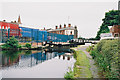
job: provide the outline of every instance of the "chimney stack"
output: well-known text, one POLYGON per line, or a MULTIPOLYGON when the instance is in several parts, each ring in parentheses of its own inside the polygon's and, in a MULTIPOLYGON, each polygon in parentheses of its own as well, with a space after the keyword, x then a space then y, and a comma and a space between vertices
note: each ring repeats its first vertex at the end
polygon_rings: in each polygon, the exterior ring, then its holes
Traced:
POLYGON ((68 27, 71 27, 71 24, 68 24, 68 27))
POLYGON ((77 29, 77 26, 73 27, 76 29, 77 29))
POLYGON ((66 28, 66 24, 64 24, 64 28, 66 28))
POLYGON ((2 20, 5 22, 7 20, 2 20))
POLYGON ((13 22, 16 23, 16 21, 13 22))
POLYGON ((60 23, 60 28, 61 30, 62 26, 60 23))
POLYGON ((10 22, 13 23, 13 21, 10 22))
POLYGON ((58 26, 54 26, 56 27, 57 30, 58 28, 58 26))

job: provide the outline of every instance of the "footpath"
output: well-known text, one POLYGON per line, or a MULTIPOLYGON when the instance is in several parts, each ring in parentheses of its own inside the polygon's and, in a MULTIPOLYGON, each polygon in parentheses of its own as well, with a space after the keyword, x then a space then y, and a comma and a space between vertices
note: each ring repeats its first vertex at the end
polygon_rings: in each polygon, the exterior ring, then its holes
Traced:
POLYGON ((77 59, 75 65, 74 63, 75 68, 74 69, 75 73, 75 77, 78 78, 99 78, 98 71, 98 69, 96 65, 95 64, 94 60, 93 60, 91 55, 86 51, 86 48, 89 46, 84 45, 86 46, 79 46, 75 48, 72 48, 76 51, 77 55, 77 59))

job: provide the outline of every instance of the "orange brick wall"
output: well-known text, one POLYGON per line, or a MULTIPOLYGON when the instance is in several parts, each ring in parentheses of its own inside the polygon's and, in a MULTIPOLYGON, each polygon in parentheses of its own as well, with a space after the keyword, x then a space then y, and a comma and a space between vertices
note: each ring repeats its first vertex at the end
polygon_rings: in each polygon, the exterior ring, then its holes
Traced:
POLYGON ((65 30, 60 30, 62 31, 52 31, 48 33, 51 33, 62 34, 65 35, 65 30), (62 33, 60 33, 60 32, 61 32, 62 33))
MULTIPOLYGON (((37 46, 37 43, 34 42, 33 44, 32 42, 32 47, 36 47, 37 46)), ((24 45, 27 43, 20 43, 18 44, 24 45)), ((42 45, 42 43, 38 43, 39 44, 38 45, 42 45)), ((29 44, 31 44, 30 42, 29 44)))

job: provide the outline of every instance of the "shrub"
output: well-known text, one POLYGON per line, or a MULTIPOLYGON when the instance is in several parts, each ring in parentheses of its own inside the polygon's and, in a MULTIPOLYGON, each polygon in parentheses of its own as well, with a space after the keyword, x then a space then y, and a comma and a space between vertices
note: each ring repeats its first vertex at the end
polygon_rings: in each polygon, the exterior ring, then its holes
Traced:
POLYGON ((90 54, 94 60, 95 56, 96 58, 96 53, 95 55, 96 51, 94 50, 92 50, 91 49, 90 54))
POLYGON ((92 49, 93 51, 94 45, 91 46, 90 46, 85 50, 88 52, 90 52, 92 49))
POLYGON ((19 44, 18 48, 22 48, 21 44, 20 46, 19 44))
POLYGON ((96 48, 98 52, 101 52, 102 47, 106 41, 107 40, 103 40, 98 43, 96 48))
POLYGON ((74 60, 75 59, 77 58, 77 55, 75 54, 77 54, 75 50, 73 49, 72 48, 74 60))
POLYGON ((3 46, 2 44, 2 48, 19 48, 19 44, 17 43, 19 43, 15 37, 13 35, 10 39, 9 38, 3 46))
POLYGON ((64 76, 64 77, 66 80, 70 80, 74 79, 74 73, 71 69, 70 67, 69 70, 64 76))
POLYGON ((99 42, 96 46, 90 53, 93 58, 94 59, 95 59, 97 63, 100 68, 104 73, 106 78, 120 78, 119 75, 120 74, 119 69, 120 69, 119 64, 120 59, 119 58, 119 48, 120 44, 118 39, 114 40, 103 40, 99 42))
POLYGON ((31 48, 31 44, 27 43, 26 42, 25 47, 30 48, 31 48))

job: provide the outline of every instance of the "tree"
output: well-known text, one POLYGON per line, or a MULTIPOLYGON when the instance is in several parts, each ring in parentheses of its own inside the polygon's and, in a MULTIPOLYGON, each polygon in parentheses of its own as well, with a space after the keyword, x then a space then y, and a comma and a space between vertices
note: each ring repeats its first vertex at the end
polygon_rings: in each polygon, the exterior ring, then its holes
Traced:
POLYGON ((100 26, 100 29, 97 33, 96 39, 100 39, 100 34, 103 33, 109 33, 110 30, 109 30, 108 26, 107 26, 103 24, 100 26))
POLYGON ((103 19, 102 20, 104 24, 108 26, 119 25, 120 23, 120 14, 119 16, 120 12, 119 10, 112 10, 110 11, 105 13, 105 18, 103 19))
POLYGON ((100 25, 100 29, 97 33, 96 39, 100 39, 100 34, 103 33, 109 33, 109 29, 108 26, 119 25, 120 23, 120 14, 119 16, 120 12, 119 10, 112 10, 110 11, 105 13, 105 18, 101 20, 103 21, 103 22, 101 26, 100 25))

